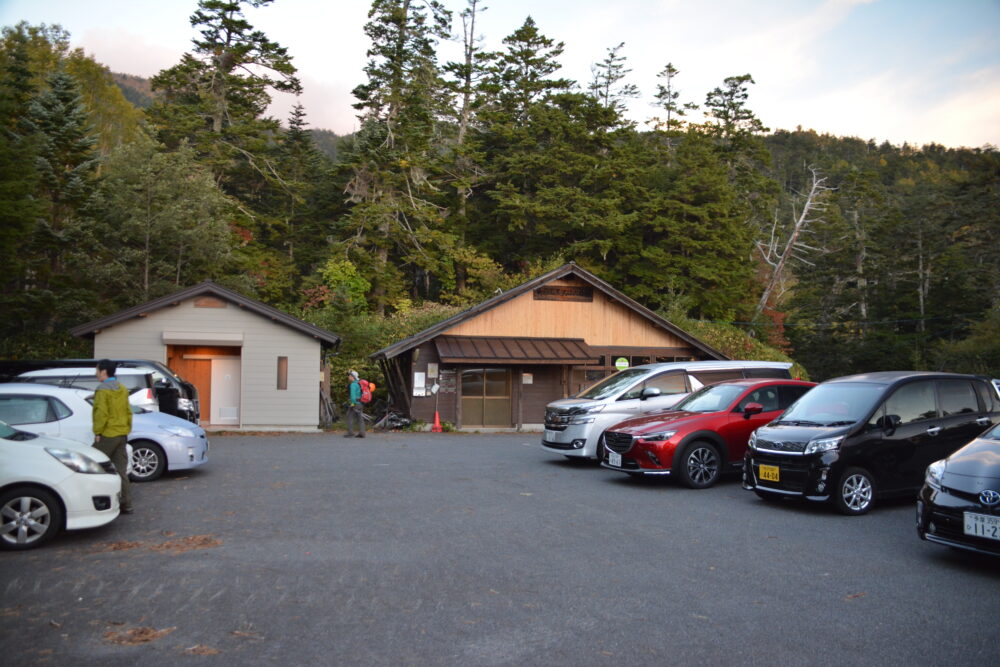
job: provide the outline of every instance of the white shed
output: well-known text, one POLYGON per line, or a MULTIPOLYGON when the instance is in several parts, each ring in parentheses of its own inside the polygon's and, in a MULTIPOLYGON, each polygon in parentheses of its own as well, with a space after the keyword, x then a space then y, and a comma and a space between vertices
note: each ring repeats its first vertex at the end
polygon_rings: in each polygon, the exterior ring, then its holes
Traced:
POLYGON ((95 358, 140 358, 161 361, 199 389, 202 426, 235 430, 279 430, 312 431, 318 429, 324 352, 339 345, 339 336, 209 281, 74 328, 72 335, 93 338, 95 358))

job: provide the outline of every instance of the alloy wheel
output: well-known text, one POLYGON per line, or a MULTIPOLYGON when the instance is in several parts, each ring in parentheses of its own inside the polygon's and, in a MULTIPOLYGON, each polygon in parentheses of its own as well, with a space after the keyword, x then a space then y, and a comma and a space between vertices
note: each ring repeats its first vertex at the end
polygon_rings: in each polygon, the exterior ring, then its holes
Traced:
POLYGON ((870 505, 873 495, 873 488, 870 481, 866 475, 860 473, 856 473, 846 477, 842 483, 842 495, 844 504, 851 510, 855 512, 862 512, 870 505))
POLYGON ((713 482, 719 473, 719 460, 714 450, 707 447, 698 447, 691 452, 687 459, 687 468, 688 478, 697 485, 707 485, 713 482))
POLYGON ((11 499, 0 508, 0 520, 3 524, 0 528, 0 538, 9 545, 28 546, 43 539, 49 530, 52 523, 52 515, 47 505, 38 498, 27 496, 19 496, 11 499))

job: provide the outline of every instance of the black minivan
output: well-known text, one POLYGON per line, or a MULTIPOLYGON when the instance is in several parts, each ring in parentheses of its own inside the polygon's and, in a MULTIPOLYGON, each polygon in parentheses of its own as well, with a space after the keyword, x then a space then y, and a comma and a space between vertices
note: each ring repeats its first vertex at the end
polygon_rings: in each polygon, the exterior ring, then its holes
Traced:
POLYGON ((843 514, 853 515, 864 514, 872 508, 877 497, 913 493, 921 488, 927 466, 957 450, 992 424, 1000 422, 1000 400, 987 379, 970 375, 894 370, 834 378, 815 387, 776 419, 751 435, 743 467, 743 487, 768 500, 788 495, 816 501, 832 501, 843 514))

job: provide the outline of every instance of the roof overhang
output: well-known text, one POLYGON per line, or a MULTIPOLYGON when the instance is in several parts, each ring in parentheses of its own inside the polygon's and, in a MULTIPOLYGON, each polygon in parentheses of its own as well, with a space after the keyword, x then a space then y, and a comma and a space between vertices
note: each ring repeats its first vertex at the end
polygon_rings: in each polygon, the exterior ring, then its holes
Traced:
POLYGON ((434 340, 441 362, 465 364, 471 363, 556 365, 560 364, 577 365, 593 364, 599 362, 599 356, 581 339, 512 337, 440 336, 434 340))

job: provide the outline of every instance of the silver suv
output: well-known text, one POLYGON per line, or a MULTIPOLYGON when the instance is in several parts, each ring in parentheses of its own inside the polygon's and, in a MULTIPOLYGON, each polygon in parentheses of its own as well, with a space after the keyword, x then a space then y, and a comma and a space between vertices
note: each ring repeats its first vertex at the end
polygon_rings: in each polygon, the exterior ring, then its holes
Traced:
POLYGON ((598 451, 600 436, 605 430, 622 421, 640 415, 667 410, 689 393, 706 385, 725 380, 744 378, 790 378, 791 363, 760 361, 694 361, 648 364, 623 370, 600 381, 573 397, 547 404, 542 445, 545 450, 572 458, 601 458, 603 452, 598 451))

